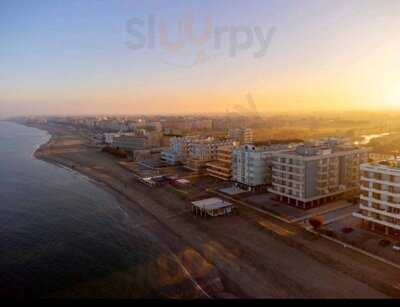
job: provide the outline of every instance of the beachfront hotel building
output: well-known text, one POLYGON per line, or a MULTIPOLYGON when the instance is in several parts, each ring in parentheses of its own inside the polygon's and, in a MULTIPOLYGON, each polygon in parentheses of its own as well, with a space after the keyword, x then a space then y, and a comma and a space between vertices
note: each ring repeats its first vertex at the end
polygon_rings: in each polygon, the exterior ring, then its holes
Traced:
POLYGON ((210 176, 226 181, 230 181, 232 177, 232 157, 233 145, 227 145, 218 147, 217 152, 217 156, 216 160, 207 163, 207 174, 210 176))
POLYGON ((360 218, 364 226, 371 230, 381 232, 390 235, 400 236, 400 160, 390 160, 388 161, 370 163, 361 165, 361 182, 360 207, 358 212, 353 213, 353 216, 360 218))
POLYGON ((195 141, 190 143, 188 148, 189 152, 188 160, 186 160, 185 167, 190 170, 198 172, 202 172, 206 170, 207 166, 207 163, 213 161, 217 160, 218 149, 223 146, 230 145, 233 143, 230 141, 221 141, 216 139, 212 137, 208 137, 208 138, 195 141))
POLYGON ((150 154, 150 149, 155 149, 160 147, 160 132, 151 132, 141 133, 137 132, 135 133, 118 133, 112 137, 112 143, 108 144, 115 148, 121 149, 125 151, 130 159, 137 160, 142 158, 150 154))
POLYGON ((170 147, 161 153, 161 159, 167 163, 173 165, 181 163, 187 168, 194 171, 202 171, 206 169, 206 164, 217 159, 218 149, 223 146, 232 145, 232 141, 221 141, 211 137, 205 138, 195 137, 191 137, 173 137, 170 141, 170 147))
POLYGON ((359 191, 360 175, 359 165, 368 161, 368 150, 350 145, 340 145, 337 140, 333 139, 328 140, 308 143, 299 146, 293 150, 273 153, 272 158, 272 186, 269 191, 277 196, 280 201, 292 205, 305 209, 312 208, 342 197, 352 197, 358 195, 359 191))
POLYGON ((132 133, 128 134, 123 134, 117 135, 113 137, 112 145, 115 147, 121 148, 121 149, 132 152, 136 150, 140 150, 144 149, 148 147, 147 138, 143 136, 138 136, 132 133))
POLYGON ((268 144, 264 145, 259 143, 257 144, 248 144, 237 147, 232 151, 232 181, 238 186, 247 190, 255 191, 264 190, 271 184, 272 175, 271 168, 271 160, 273 153, 289 149, 290 145, 286 144, 273 144, 275 145, 268 144))

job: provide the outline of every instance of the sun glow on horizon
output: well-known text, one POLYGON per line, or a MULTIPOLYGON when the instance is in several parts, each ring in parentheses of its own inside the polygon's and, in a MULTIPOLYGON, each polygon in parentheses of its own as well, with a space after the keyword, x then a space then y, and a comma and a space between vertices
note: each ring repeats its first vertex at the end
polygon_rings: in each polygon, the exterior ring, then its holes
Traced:
MULTIPOLYGON (((255 0, 251 2, 209 1, 188 0, 178 5, 170 5, 169 10, 159 11, 165 5, 162 0, 125 2, 88 0, 71 2, 44 2, 39 6, 28 0, 29 13, 20 9, 22 5, 10 0, 3 0, 1 23, 7 26, 0 36, 1 53, 0 114, 11 114, 148 113, 224 112, 238 105, 246 105, 246 94, 251 93, 260 112, 302 112, 352 110, 356 109, 375 110, 400 108, 400 83, 398 76, 400 42, 396 39, 400 25, 400 2, 387 0, 375 1, 342 0, 332 1, 304 0, 297 2, 255 0), (230 36, 226 36, 215 58, 213 46, 188 45, 184 52, 174 54, 174 61, 190 62, 199 50, 210 56, 192 66, 182 67, 167 62, 161 48, 129 49, 125 43, 133 38, 126 29, 126 23, 133 18, 144 18, 152 14, 158 18, 165 18, 171 28, 170 39, 177 40, 178 22, 187 10, 212 15, 216 26, 236 27, 246 23, 253 34, 249 49, 244 45, 231 57, 230 36), (267 33, 272 26, 276 29, 264 56, 257 58, 252 55, 262 46, 255 33, 267 33)), ((195 14, 196 22, 201 23, 203 15, 195 14)))

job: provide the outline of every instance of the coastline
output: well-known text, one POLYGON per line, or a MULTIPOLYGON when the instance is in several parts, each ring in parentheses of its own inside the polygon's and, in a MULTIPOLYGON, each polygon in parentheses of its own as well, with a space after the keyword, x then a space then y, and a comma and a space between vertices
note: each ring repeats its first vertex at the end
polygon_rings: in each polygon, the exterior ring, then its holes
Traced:
MULTIPOLYGON (((58 152, 57 147, 68 147, 72 145, 66 144, 60 139, 60 133, 52 130, 47 127, 34 125, 26 125, 19 123, 17 123, 25 126, 43 131, 49 135, 49 139, 44 143, 38 146, 33 153, 33 157, 39 160, 64 169, 78 175, 111 195, 125 208, 132 205, 139 206, 142 210, 146 210, 141 205, 114 185, 104 180, 94 172, 87 171, 85 167, 76 162, 77 161, 72 162, 68 159, 64 159, 55 155, 58 152)), ((210 298, 217 295, 223 287, 215 272, 209 276, 201 276, 200 284, 192 274, 198 275, 197 269, 191 264, 183 263, 173 251, 170 251, 178 264, 182 269, 185 276, 192 284, 197 293, 193 293, 190 297, 183 296, 183 298, 210 298), (210 288, 206 291, 203 287, 210 288), (211 291, 210 295, 207 291, 211 291)), ((86 144, 83 140, 81 144, 79 141, 79 146, 85 146, 86 144)), ((225 295, 234 297, 234 294, 221 293, 225 295)), ((63 136, 64 132, 61 132, 63 136)))
MULTIPOLYGON (((45 131, 50 135, 50 139, 39 147, 34 153, 35 158, 80 174, 116 197, 124 209, 143 212, 154 221, 149 225, 143 225, 164 243, 180 263, 185 274, 198 290, 195 297, 223 297, 260 298, 271 297, 276 298, 291 297, 356 297, 360 298, 393 296, 400 297, 400 293, 389 287, 391 278, 397 278, 397 273, 374 263, 371 267, 371 261, 347 250, 341 250, 320 238, 309 239, 309 235, 301 233, 292 238, 281 237, 269 229, 259 226, 267 218, 242 210, 240 216, 219 219, 218 224, 208 220, 194 219, 185 207, 185 202, 169 192, 161 189, 151 189, 135 182, 129 172, 117 165, 115 158, 104 154, 98 150, 85 146, 85 140, 74 132, 59 128, 36 125, 32 127, 45 131), (309 270, 298 275, 298 263, 302 260, 309 270), (327 288, 319 284, 334 282, 340 280, 340 285, 335 288, 327 288), (316 274, 321 276, 321 281, 309 279, 316 274), (382 272, 376 273, 372 266, 377 266, 382 272), (370 270, 371 275, 378 278, 371 278, 364 270, 370 270)), ((294 225, 290 228, 295 232, 299 231, 294 225)))

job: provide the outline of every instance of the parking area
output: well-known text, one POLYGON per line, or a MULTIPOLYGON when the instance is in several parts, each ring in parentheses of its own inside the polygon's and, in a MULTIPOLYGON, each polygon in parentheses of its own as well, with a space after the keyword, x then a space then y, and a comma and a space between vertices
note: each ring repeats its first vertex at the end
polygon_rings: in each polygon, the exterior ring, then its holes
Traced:
POLYGON ((363 228, 360 220, 350 215, 350 216, 331 223, 323 227, 324 231, 328 231, 326 234, 354 246, 396 263, 400 264, 400 251, 396 251, 392 248, 394 244, 399 242, 400 238, 398 239, 393 238, 381 235, 363 228))
POLYGON ((277 201, 272 193, 263 193, 259 194, 247 195, 240 198, 242 200, 258 208, 275 214, 290 221, 302 222, 315 215, 321 215, 324 220, 328 221, 345 216, 347 214, 351 214, 355 209, 354 205, 351 204, 344 200, 332 202, 316 208, 305 210, 277 201))

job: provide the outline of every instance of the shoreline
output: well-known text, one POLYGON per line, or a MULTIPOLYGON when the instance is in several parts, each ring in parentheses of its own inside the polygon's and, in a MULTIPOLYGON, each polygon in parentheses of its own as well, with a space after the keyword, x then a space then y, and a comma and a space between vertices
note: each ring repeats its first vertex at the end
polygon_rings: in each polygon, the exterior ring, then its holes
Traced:
POLYGON ((33 126, 25 125, 47 132, 51 138, 34 152, 35 158, 79 174, 117 198, 124 210, 139 208, 153 219, 155 224, 148 227, 150 231, 160 238, 180 261, 196 283, 213 297, 270 298, 299 297, 312 298, 335 297, 384 297, 388 296, 400 297, 400 293, 389 286, 391 278, 398 278, 395 272, 347 250, 342 250, 317 237, 312 240, 294 225, 286 225, 270 218, 267 224, 274 223, 298 233, 294 238, 281 237, 272 230, 259 226, 266 218, 243 209, 239 217, 220 218, 216 224, 211 221, 196 219, 184 210, 185 202, 163 189, 151 189, 133 181, 128 172, 117 165, 115 158, 105 155, 98 150, 87 148, 79 135, 71 133, 60 127, 33 126), (322 285, 331 283, 333 278, 340 281, 340 285, 330 289, 322 285), (311 268, 299 275, 295 271, 302 271, 303 266, 311 268), (316 275, 321 277, 320 281, 311 278, 316 275), (377 274, 374 267, 378 267, 381 273, 377 274), (273 253, 264 247, 269 246, 273 253), (374 273, 378 280, 373 279, 374 273), (303 262, 302 266, 297 265, 303 262))
MULTIPOLYGON (((85 171, 84 168, 65 159, 55 157, 51 152, 51 147, 57 145, 59 135, 45 128, 17 123, 24 126, 37 129, 45 132, 49 135, 49 139, 44 143, 38 146, 32 154, 34 158, 57 167, 62 168, 77 175, 100 188, 105 192, 109 194, 117 200, 121 206, 123 210, 132 205, 137 206, 146 211, 146 209, 128 195, 124 193, 114 185, 103 180, 92 172, 85 171)), ((192 275, 193 267, 187 268, 179 261, 178 256, 171 251, 174 257, 190 282, 192 282, 194 287, 200 293, 194 297, 201 298, 212 298, 212 295, 216 295, 217 293, 209 294, 203 287, 214 286, 212 285, 213 279, 210 286, 207 282, 203 282, 205 285, 200 285, 192 275)), ((151 215, 158 220, 159 219, 147 211, 147 214, 151 215)), ((228 297, 236 297, 232 294, 228 293, 228 297)), ((217 288, 221 288, 221 285, 217 285, 217 288)), ((222 295, 226 295, 225 291, 222 295)))
POLYGON ((125 195, 114 189, 109 185, 108 185, 94 175, 90 175, 83 171, 76 168, 75 164, 72 164, 63 159, 52 157, 52 154, 48 152, 51 146, 55 144, 58 137, 57 133, 52 132, 48 128, 40 126, 34 125, 30 125, 22 123, 16 122, 12 122, 29 128, 33 128, 45 132, 49 137, 47 141, 37 146, 35 150, 32 153, 32 157, 43 162, 50 164, 54 166, 59 167, 67 171, 75 174, 80 176, 91 183, 94 184, 103 189, 106 188, 106 193, 111 193, 115 196, 121 197, 125 197, 125 195))

